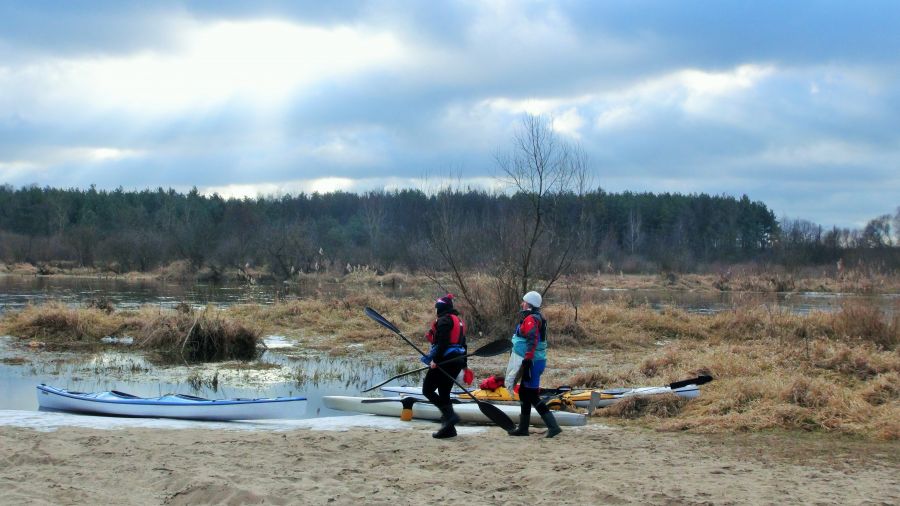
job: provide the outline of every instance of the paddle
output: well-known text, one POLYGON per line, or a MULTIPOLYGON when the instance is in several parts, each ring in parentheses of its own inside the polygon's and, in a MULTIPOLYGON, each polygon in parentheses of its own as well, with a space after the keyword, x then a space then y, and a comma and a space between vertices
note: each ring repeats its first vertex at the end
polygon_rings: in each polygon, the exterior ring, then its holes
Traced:
MULTIPOLYGON (((712 377, 708 375, 702 375, 694 378, 673 382, 667 385, 671 389, 675 389, 690 385, 701 385, 713 381, 712 377)), ((540 394, 542 396, 552 397, 571 392, 581 392, 587 390, 593 390, 595 389, 584 388, 574 389, 569 386, 561 386, 555 389, 541 389, 540 394)), ((628 388, 622 388, 620 389, 613 389, 612 391, 618 390, 625 391, 631 390, 628 388)), ((600 392, 608 392, 611 390, 603 390, 600 392)))
MULTIPOLYGON (((502 339, 491 342, 485 345, 473 352, 465 355, 458 356, 446 361, 441 362, 437 365, 444 365, 461 359, 467 357, 486 357, 495 356, 506 352, 510 349, 512 344, 509 339, 502 339)), ((418 372, 429 369, 429 365, 420 368, 396 375, 380 383, 362 391, 363 392, 368 392, 380 387, 393 380, 418 372)))
MULTIPOLYGON (((595 405, 599 403, 599 395, 602 393, 625 393, 631 389, 625 388, 599 391, 592 389, 573 389, 567 386, 562 386, 556 389, 541 389, 541 397, 546 401, 556 397, 561 399, 564 394, 582 392, 586 390, 591 390, 591 399, 589 402, 589 413, 593 412, 595 405)), ((699 377, 673 382, 666 386, 672 390, 691 385, 702 385, 713 381, 712 377, 708 375, 700 375, 699 377)))
POLYGON ((669 388, 674 390, 675 389, 690 385, 700 385, 708 383, 714 379, 708 375, 701 375, 696 378, 678 381, 668 384, 669 388))
MULTIPOLYGON (((509 431, 516 428, 515 423, 501 410, 497 407, 488 403, 480 401, 460 384, 458 383, 456 379, 439 366, 436 368, 453 381, 454 384, 467 393, 477 404, 481 412, 493 422, 505 430, 509 431)), ((426 356, 417 346, 401 333, 399 329, 373 309, 369 307, 365 307, 364 311, 367 316, 398 335, 409 345, 421 355, 426 356)))

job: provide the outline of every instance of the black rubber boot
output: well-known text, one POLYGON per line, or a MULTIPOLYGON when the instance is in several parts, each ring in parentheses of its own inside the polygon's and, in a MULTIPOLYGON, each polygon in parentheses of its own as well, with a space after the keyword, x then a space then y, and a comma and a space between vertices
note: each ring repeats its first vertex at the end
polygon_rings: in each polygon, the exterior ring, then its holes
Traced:
POLYGON ((562 432, 554 416, 551 411, 547 411, 541 415, 541 417, 548 429, 545 437, 550 438, 554 437, 562 432))
POLYGON ((440 406, 439 408, 442 414, 441 420, 442 424, 440 429, 432 434, 432 437, 439 439, 448 438, 457 436, 457 432, 454 425, 460 421, 459 416, 455 414, 451 404, 446 406, 440 406))
POLYGON ((519 424, 517 428, 512 430, 508 431, 508 435, 513 436, 529 436, 530 417, 531 415, 530 408, 527 413, 523 411, 520 415, 519 424))

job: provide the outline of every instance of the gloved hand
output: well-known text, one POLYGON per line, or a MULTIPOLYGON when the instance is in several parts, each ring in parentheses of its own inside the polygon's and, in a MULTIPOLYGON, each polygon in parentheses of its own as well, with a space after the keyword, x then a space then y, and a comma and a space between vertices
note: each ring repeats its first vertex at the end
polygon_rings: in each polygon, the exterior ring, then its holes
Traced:
POLYGON ((524 359, 522 362, 522 382, 529 381, 532 379, 532 371, 533 363, 532 359, 524 359))
POLYGON ((421 355, 420 361, 425 365, 430 365, 432 361, 432 358, 428 355, 423 355, 422 357, 421 355))

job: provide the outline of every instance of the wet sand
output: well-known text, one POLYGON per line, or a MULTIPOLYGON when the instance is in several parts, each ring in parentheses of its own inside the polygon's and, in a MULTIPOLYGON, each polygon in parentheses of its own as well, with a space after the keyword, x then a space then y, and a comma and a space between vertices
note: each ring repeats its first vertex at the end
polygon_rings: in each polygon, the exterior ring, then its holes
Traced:
POLYGON ((496 427, 469 428, 455 440, 439 441, 429 437, 436 425, 414 421, 405 429, 355 427, 342 432, 304 429, 265 431, 129 428, 110 430, 64 427, 49 432, 14 426, 0 427, 0 504, 570 504, 900 504, 900 443, 846 442, 823 436, 763 435, 714 436, 660 433, 632 427, 607 427, 594 423, 582 428, 569 429, 556 439, 512 438, 496 427))

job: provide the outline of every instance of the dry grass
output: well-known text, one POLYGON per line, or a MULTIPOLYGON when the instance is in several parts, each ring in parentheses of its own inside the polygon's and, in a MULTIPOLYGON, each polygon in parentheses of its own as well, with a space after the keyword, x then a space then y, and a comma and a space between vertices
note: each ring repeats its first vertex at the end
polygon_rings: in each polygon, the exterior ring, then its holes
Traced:
POLYGON ((193 279, 195 272, 187 260, 179 260, 158 268, 153 272, 153 276, 161 280, 185 281, 193 279))
POLYGON ((616 307, 594 308, 592 314, 603 315, 607 329, 616 331, 606 339, 633 347, 630 366, 610 374, 588 371, 569 378, 572 386, 658 385, 708 372, 717 380, 703 387, 703 394, 677 411, 653 412, 653 405, 634 401, 615 409, 602 411, 605 416, 635 418, 660 430, 687 430, 703 432, 792 429, 895 439, 900 435, 900 352, 897 348, 899 329, 896 318, 889 318, 875 308, 852 305, 832 314, 816 313, 805 316, 770 310, 763 307, 737 309, 706 317, 668 310, 671 323, 665 326, 639 308, 616 307), (666 345, 640 353, 640 345, 654 339, 666 345))
POLYGON ((889 317, 875 306, 858 302, 843 305, 838 312, 799 315, 763 306, 748 306, 711 315, 691 314, 674 308, 657 311, 626 300, 580 306, 578 324, 571 309, 557 304, 544 310, 551 323, 553 349, 547 379, 576 387, 610 387, 664 384, 700 374, 712 374, 717 380, 704 387, 700 399, 674 405, 661 398, 633 400, 597 412, 605 416, 632 419, 661 430, 689 430, 697 432, 747 431, 785 429, 847 434, 884 439, 900 438, 900 350, 900 311, 889 317), (553 371, 555 366, 570 372, 553 371))
POLYGON ((606 408, 597 410, 595 414, 600 416, 633 419, 645 417, 664 418, 670 418, 678 415, 682 408, 687 404, 688 400, 673 394, 665 394, 649 397, 628 397, 606 408))
POLYGON ((73 308, 61 303, 54 302, 41 305, 30 305, 21 310, 5 313, 0 321, 0 333, 52 343, 64 343, 81 344, 98 341, 101 337, 118 334, 124 327, 124 322, 117 316, 97 308, 73 308))
POLYGON ((265 333, 272 333, 290 336, 298 340, 305 348, 321 350, 334 354, 345 354, 355 350, 386 352, 399 349, 407 349, 401 339, 365 316, 362 309, 367 306, 374 308, 400 328, 406 336, 418 343, 422 343, 421 337, 433 316, 433 309, 431 301, 419 299, 390 299, 377 291, 364 289, 339 299, 298 299, 281 302, 270 306, 244 305, 229 308, 229 315, 246 322, 251 321, 265 333))
POLYGON ((146 307, 138 311, 110 311, 106 306, 102 309, 93 304, 88 307, 71 307, 61 303, 53 302, 43 305, 29 306, 20 311, 6 313, 0 321, 0 333, 12 335, 22 339, 48 344, 55 348, 75 348, 100 346, 102 337, 128 335, 134 337, 135 347, 177 354, 188 360, 250 359, 255 358, 259 332, 213 308, 197 313, 146 307))
POLYGON ((0 358, 0 363, 8 365, 22 365, 26 364, 30 362, 30 360, 24 357, 15 356, 13 357, 6 357, 0 358))
MULTIPOLYGON (((698 432, 722 432, 785 429, 855 435, 869 438, 900 439, 900 311, 890 318, 875 307, 859 303, 845 305, 837 312, 799 315, 762 306, 744 307, 711 315, 694 314, 675 309, 656 310, 624 300, 581 305, 577 325, 571 308, 553 303, 545 309, 551 328, 551 352, 544 384, 558 382, 577 387, 605 387, 659 385, 708 372, 716 381, 702 387, 702 396, 682 405, 665 400, 636 401, 603 413, 607 416, 629 417, 661 430, 688 430, 698 432)), ((192 326, 204 333, 253 336, 251 329, 290 336, 302 347, 335 354, 376 353, 396 358, 415 354, 402 340, 366 317, 361 308, 370 305, 396 324, 411 339, 425 346, 421 336, 433 317, 431 298, 387 298, 376 288, 363 287, 340 298, 294 299, 268 306, 246 305, 194 314, 154 308, 108 314, 96 308, 73 309, 58 303, 6 313, 0 321, 0 332, 28 339, 55 339, 61 342, 93 340, 125 331, 141 345, 180 351, 192 326)), ((472 360, 471 365, 481 376, 503 370, 506 357, 472 360)), ((508 334, 508 328, 501 334, 480 336, 472 331, 470 344, 475 347, 508 334)))
POLYGON ((260 335, 258 331, 228 316, 221 311, 213 308, 208 308, 197 313, 171 310, 161 311, 144 311, 141 318, 137 319, 135 346, 140 349, 149 349, 179 356, 188 361, 251 360, 256 358, 260 335))

